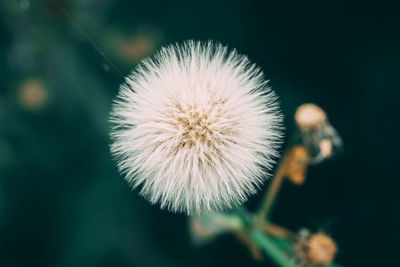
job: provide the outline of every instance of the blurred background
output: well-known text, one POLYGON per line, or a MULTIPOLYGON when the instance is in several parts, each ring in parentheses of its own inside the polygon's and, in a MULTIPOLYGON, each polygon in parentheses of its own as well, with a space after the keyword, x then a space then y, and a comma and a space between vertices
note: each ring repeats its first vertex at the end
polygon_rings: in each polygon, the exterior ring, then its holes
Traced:
MULTIPOLYGON (((399 184, 398 163, 399 104, 400 20, 398 7, 385 2, 351 1, 184 1, 60 0, 1 0, 0 8, 0 266, 275 266, 267 259, 263 262, 254 261, 247 249, 231 235, 225 235, 203 246, 192 246, 185 215, 172 214, 150 204, 129 188, 117 170, 109 152, 109 130, 108 115, 112 101, 123 79, 142 58, 149 56, 164 45, 189 39, 218 41, 247 55, 263 69, 273 88, 279 96, 285 117, 286 137, 294 130, 293 114, 300 104, 310 101, 319 105, 327 112, 331 123, 338 131, 344 142, 344 152, 331 160, 309 168, 307 181, 301 188, 285 182, 271 217, 273 221, 295 231, 305 227, 313 231, 324 231, 332 236, 338 244, 337 262, 345 266, 396 266, 400 246, 398 196, 399 184)), ((250 210, 256 209, 262 196, 262 192, 245 203, 250 210)))

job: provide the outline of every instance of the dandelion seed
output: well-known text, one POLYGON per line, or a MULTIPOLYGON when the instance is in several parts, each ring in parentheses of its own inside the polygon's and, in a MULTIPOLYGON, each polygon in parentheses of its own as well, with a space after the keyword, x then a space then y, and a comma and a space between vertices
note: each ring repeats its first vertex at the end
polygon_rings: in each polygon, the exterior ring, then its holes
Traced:
POLYGON ((275 94, 268 86, 260 69, 253 64, 245 57, 219 44, 188 41, 181 45, 173 45, 163 48, 151 58, 145 59, 126 79, 114 103, 111 114, 113 144, 110 149, 118 161, 119 170, 126 175, 126 179, 134 188, 139 187, 142 195, 151 202, 175 212, 197 213, 226 210, 244 202, 250 194, 254 194, 268 175, 274 160, 278 155, 277 149, 281 139, 281 123, 282 119, 275 94))

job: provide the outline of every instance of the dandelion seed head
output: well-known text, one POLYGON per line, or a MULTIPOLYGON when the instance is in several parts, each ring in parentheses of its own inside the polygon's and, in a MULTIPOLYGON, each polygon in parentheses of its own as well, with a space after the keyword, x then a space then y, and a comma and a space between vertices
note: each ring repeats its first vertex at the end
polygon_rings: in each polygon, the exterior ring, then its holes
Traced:
POLYGON ((118 161, 119 170, 125 174, 126 180, 134 187, 140 187, 140 193, 151 202, 175 212, 195 213, 226 210, 244 202, 250 194, 254 194, 268 175, 274 161, 278 154, 277 150, 281 139, 281 116, 275 93, 270 89, 260 70, 245 57, 219 44, 188 41, 181 45, 171 45, 161 49, 157 54, 144 60, 126 79, 114 103, 111 114, 113 144, 110 149, 118 161))

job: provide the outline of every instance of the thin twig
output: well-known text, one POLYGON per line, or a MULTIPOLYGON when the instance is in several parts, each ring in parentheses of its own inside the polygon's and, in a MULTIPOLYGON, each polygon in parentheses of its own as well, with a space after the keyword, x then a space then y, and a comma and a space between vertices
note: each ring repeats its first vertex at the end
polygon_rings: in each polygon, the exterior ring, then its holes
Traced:
POLYGON ((286 151, 279 165, 275 175, 273 178, 271 183, 262 203, 262 205, 258 213, 257 218, 257 223, 261 223, 269 219, 270 214, 271 210, 281 186, 284 179, 285 174, 285 170, 287 166, 287 159, 292 147, 286 151))
POLYGON ((268 222, 266 222, 259 227, 266 232, 268 234, 277 237, 283 238, 287 238, 293 236, 294 234, 285 228, 281 226, 276 225, 268 222))
POLYGON ((254 259, 259 260, 257 261, 263 260, 263 254, 262 252, 256 243, 252 240, 250 238, 246 232, 242 231, 234 230, 236 231, 232 231, 232 232, 238 240, 246 246, 247 246, 252 255, 254 259))

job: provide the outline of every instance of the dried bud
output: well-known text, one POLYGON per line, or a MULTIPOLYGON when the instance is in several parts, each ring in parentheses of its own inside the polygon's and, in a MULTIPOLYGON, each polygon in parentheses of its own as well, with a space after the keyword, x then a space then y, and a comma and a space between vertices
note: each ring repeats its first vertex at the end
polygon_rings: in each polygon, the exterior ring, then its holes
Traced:
POLYGON ((321 127, 322 124, 326 122, 327 118, 326 114, 321 108, 314 104, 304 104, 299 107, 298 108, 295 114, 295 120, 297 124, 301 130, 306 131, 314 129, 321 127))
POLYGON ((152 54, 154 50, 156 45, 156 41, 150 35, 142 34, 140 35, 134 36, 126 40, 121 44, 119 49, 120 57, 126 61, 134 62, 138 62, 142 59, 152 54))
POLYGON ((340 150, 342 143, 340 136, 334 128, 329 122, 326 113, 321 108, 314 104, 302 104, 297 110, 295 116, 295 120, 300 131, 299 135, 301 139, 300 143, 305 147, 310 157, 310 163, 318 163, 327 158, 329 158, 338 150, 340 150))
POLYGON ((29 78, 23 82, 19 88, 19 94, 18 96, 20 104, 25 108, 31 110, 37 110, 43 107, 46 101, 47 97, 47 91, 41 79, 33 78, 29 78))
POLYGON ((297 146, 293 147, 291 151, 289 152, 286 163, 286 172, 285 174, 288 179, 292 182, 297 185, 301 185, 304 183, 306 175, 307 168, 309 164, 309 157, 306 149, 302 146, 297 146))
POLYGON ((337 248, 336 244, 332 238, 324 234, 320 233, 316 233, 311 236, 308 242, 308 246, 307 257, 310 262, 314 264, 325 265, 329 265, 333 260, 337 252, 337 248))

